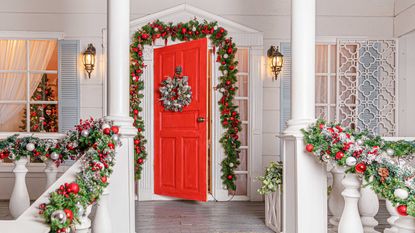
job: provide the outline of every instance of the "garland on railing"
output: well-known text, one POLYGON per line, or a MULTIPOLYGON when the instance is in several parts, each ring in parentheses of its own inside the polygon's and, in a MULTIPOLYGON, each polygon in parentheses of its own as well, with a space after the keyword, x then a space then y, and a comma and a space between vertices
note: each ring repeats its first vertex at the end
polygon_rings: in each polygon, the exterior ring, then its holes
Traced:
POLYGON ((50 194, 48 203, 44 203, 39 206, 39 212, 50 226, 52 233, 60 233, 71 232, 81 216, 85 213, 85 209, 94 202, 98 200, 104 189, 108 184, 108 179, 111 174, 115 161, 115 146, 119 144, 118 131, 118 127, 110 125, 113 123, 100 120, 91 120, 81 121, 74 131, 69 131, 65 137, 59 140, 45 139, 40 139, 32 136, 19 138, 17 134, 0 141, 0 157, 4 158, 7 157, 12 160, 18 160, 25 156, 31 159, 40 159, 44 161, 51 160, 55 162, 58 166, 66 159, 82 159, 82 167, 74 182, 62 184, 60 188, 50 194))
POLYGON ((283 166, 282 162, 271 162, 266 169, 264 176, 260 176, 256 178, 262 183, 262 184, 261 188, 256 191, 262 195, 268 194, 274 192, 276 192, 278 188, 282 185, 283 177, 283 166))
POLYGON ((223 94, 219 102, 219 106, 221 113, 221 122, 226 131, 221 138, 220 141, 225 151, 226 158, 222 162, 222 176, 223 184, 229 189, 236 190, 235 182, 236 178, 235 174, 235 170, 239 163, 238 158, 240 143, 238 139, 238 134, 241 130, 241 125, 240 116, 236 106, 233 101, 237 88, 235 84, 237 81, 236 73, 237 74, 235 55, 237 49, 231 38, 227 38, 227 31, 223 28, 217 26, 217 22, 200 22, 195 19, 184 23, 172 24, 174 23, 167 23, 157 20, 144 26, 135 33, 131 46, 130 85, 130 113, 134 119, 134 124, 138 131, 135 141, 136 179, 140 178, 143 163, 146 157, 145 145, 146 141, 143 134, 144 128, 144 123, 142 118, 139 114, 143 111, 141 105, 143 97, 144 81, 141 77, 145 66, 143 56, 143 50, 145 45, 151 45, 159 38, 164 39, 166 45, 169 38, 173 41, 177 40, 182 41, 189 41, 204 38, 209 38, 214 47, 213 54, 216 47, 217 61, 220 64, 219 69, 223 74, 219 77, 219 83, 216 88, 223 94))
POLYGON ((415 141, 386 141, 380 137, 375 137, 370 135, 366 132, 356 132, 348 128, 343 128, 341 125, 332 123, 327 124, 323 120, 319 120, 307 129, 303 131, 307 151, 312 153, 322 162, 335 164, 350 167, 346 172, 356 173, 362 175, 368 184, 376 193, 395 204, 398 213, 403 216, 410 215, 415 217, 415 170, 413 156, 415 149, 415 141))

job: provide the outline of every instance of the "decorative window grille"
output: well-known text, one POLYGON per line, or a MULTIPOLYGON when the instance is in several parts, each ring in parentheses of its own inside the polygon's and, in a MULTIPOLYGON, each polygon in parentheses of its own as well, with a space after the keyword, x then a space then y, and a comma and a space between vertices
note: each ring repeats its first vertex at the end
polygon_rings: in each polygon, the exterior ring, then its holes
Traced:
POLYGON ((396 44, 395 40, 338 40, 337 45, 337 93, 336 114, 337 120, 342 124, 356 129, 360 131, 367 130, 375 135, 388 136, 396 136, 397 109, 396 96, 396 44))

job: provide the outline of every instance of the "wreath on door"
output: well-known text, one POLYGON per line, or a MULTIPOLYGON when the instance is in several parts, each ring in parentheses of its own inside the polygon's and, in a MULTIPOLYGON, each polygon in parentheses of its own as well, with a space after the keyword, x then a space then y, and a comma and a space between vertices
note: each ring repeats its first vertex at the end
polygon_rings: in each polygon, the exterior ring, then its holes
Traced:
POLYGON ((168 40, 190 41, 208 37, 213 47, 213 54, 216 54, 216 62, 221 73, 218 84, 215 89, 222 94, 218 102, 220 115, 220 119, 224 132, 219 141, 224 149, 225 158, 221 162, 222 179, 225 189, 236 190, 236 176, 235 172, 239 162, 238 158, 239 156, 241 143, 238 138, 238 133, 242 130, 241 126, 240 115, 237 109, 239 107, 233 102, 237 89, 236 85, 237 79, 237 71, 236 67, 238 63, 235 58, 235 54, 237 50, 236 46, 231 37, 227 36, 228 32, 224 28, 217 25, 217 22, 199 22, 196 18, 186 22, 182 22, 177 24, 167 23, 157 20, 144 26, 137 31, 132 38, 131 49, 130 80, 130 113, 134 120, 134 126, 139 130, 134 140, 135 148, 136 172, 136 178, 139 179, 141 175, 142 165, 147 155, 145 144, 146 140, 144 136, 144 121, 141 115, 144 85, 144 81, 142 78, 143 71, 145 67, 143 55, 144 46, 151 45, 158 39, 164 39, 166 46, 168 40))
POLYGON ((175 112, 182 112, 184 107, 190 105, 192 98, 192 91, 189 85, 188 80, 188 76, 181 76, 182 71, 182 67, 178 66, 175 70, 175 73, 173 77, 168 77, 161 82, 159 90, 161 98, 160 99, 165 110, 175 112))

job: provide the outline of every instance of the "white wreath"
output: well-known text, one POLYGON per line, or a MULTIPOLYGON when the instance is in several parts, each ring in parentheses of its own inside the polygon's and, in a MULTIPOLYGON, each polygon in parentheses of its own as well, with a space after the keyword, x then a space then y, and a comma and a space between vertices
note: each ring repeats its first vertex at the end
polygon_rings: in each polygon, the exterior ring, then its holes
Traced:
POLYGON ((176 75, 172 78, 167 76, 167 79, 163 80, 161 84, 159 89, 161 97, 160 99, 166 111, 181 112, 185 106, 191 105, 192 97, 192 93, 191 88, 188 83, 188 76, 180 77, 181 69, 178 73, 178 69, 176 67, 176 75))

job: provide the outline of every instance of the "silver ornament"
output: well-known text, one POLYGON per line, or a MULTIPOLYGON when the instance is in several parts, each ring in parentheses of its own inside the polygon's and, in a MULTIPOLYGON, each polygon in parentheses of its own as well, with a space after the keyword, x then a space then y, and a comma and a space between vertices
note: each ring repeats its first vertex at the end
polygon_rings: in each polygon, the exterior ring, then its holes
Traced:
POLYGON ((362 145, 363 143, 364 142, 360 139, 356 140, 356 142, 358 145, 362 145))
POLYGON ((85 212, 85 210, 82 204, 81 203, 77 203, 76 205, 78 212, 77 210, 78 216, 83 216, 85 212))
POLYGON ((32 143, 28 143, 26 146, 26 150, 31 151, 33 151, 35 149, 35 145, 32 143))
POLYGON ((386 152, 389 156, 393 156, 395 153, 395 151, 393 149, 389 148, 386 150, 386 152))
POLYGON ((346 165, 351 167, 352 166, 356 165, 357 161, 356 158, 352 157, 348 157, 346 160, 346 165))
POLYGON ((50 159, 54 160, 58 160, 60 156, 58 153, 54 152, 53 151, 50 155, 50 159))
POLYGON ((85 129, 81 131, 81 135, 84 137, 88 137, 89 133, 89 132, 90 131, 85 129))
POLYGON ((113 136, 112 134, 112 139, 117 142, 119 141, 119 137, 118 134, 114 134, 113 136))
POLYGON ((51 215, 51 219, 52 221, 55 220, 62 224, 66 222, 67 219, 66 214, 63 210, 58 210, 54 211, 51 215))
POLYGON ((105 123, 101 126, 101 130, 102 129, 110 128, 110 125, 106 123, 105 123))
POLYGON ((405 189, 403 189, 399 188, 394 191, 394 196, 402 200, 404 200, 408 198, 409 194, 407 190, 405 189))

